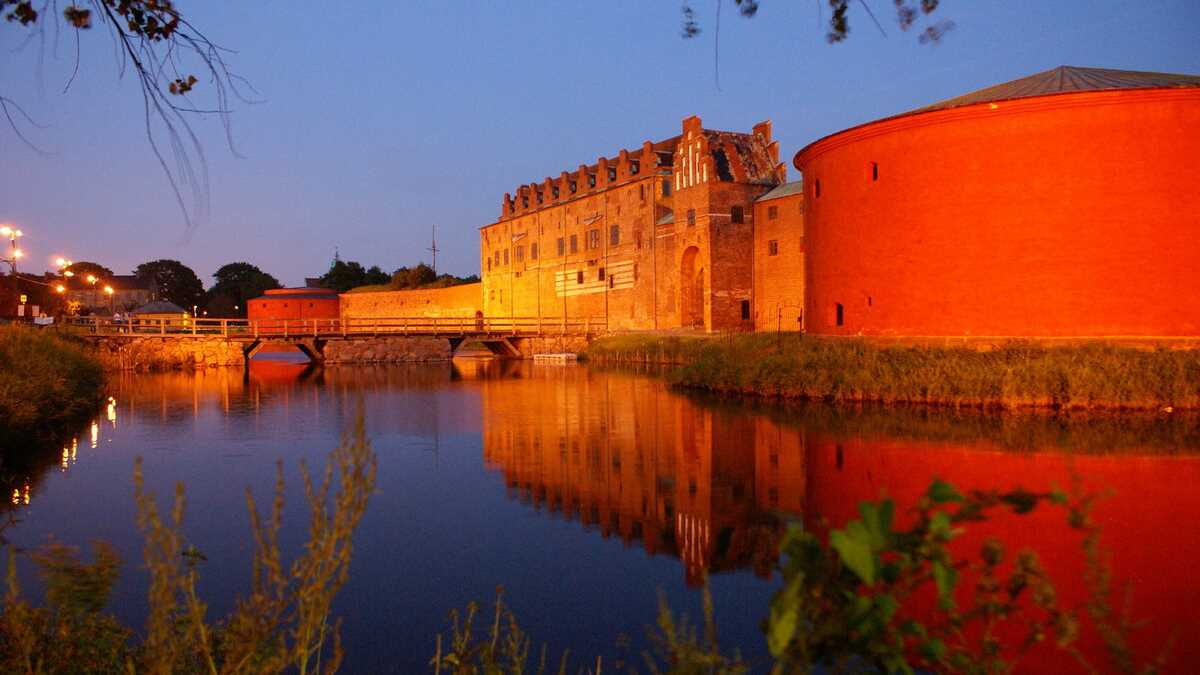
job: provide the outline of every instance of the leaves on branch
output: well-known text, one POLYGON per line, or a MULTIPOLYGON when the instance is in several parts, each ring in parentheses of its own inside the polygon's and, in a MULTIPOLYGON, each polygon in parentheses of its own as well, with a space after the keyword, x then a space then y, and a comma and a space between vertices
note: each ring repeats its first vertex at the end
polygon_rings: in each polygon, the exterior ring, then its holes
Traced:
MULTIPOLYGON (((896 10, 898 24, 902 30, 908 30, 923 16, 928 16, 938 9, 941 0, 892 0, 896 10)), ((826 39, 831 44, 844 41, 849 35, 850 23, 848 16, 851 0, 826 0, 831 11, 826 39)), ((954 23, 950 21, 941 21, 927 26, 918 34, 918 41, 922 44, 939 41, 943 35, 954 27, 954 23)), ((685 39, 694 37, 702 31, 695 17, 695 12, 687 0, 682 5, 683 22, 682 35, 685 39)), ((760 7, 759 0, 734 0, 739 12, 743 17, 750 18, 756 15, 760 7)), ((872 0, 860 0, 865 10, 875 18, 868 3, 872 0)), ((716 11, 721 11, 719 2, 716 11)))
POLYGON ((71 5, 66 8, 63 13, 67 22, 77 29, 89 29, 91 26, 91 12, 90 10, 71 5))

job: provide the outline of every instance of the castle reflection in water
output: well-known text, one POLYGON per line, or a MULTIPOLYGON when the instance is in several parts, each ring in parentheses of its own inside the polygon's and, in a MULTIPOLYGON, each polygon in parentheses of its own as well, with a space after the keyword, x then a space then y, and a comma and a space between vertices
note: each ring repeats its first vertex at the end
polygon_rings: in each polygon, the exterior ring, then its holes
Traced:
POLYGON ((502 473, 511 496, 539 510, 577 521, 605 537, 620 537, 626 544, 643 546, 648 553, 677 555, 684 563, 688 583, 701 584, 706 571, 752 568, 760 575, 769 576, 786 516, 800 516, 805 494, 803 438, 798 430, 785 428, 764 418, 726 415, 669 392, 660 380, 594 374, 581 369, 548 367, 535 370, 536 385, 524 379, 496 378, 482 384, 483 450, 486 466, 502 473))
MULTIPOLYGON (((113 397, 95 421, 47 450, 36 465, 8 467, 3 483, 10 513, 36 506, 46 476, 68 471, 89 452, 103 452, 118 420, 168 436, 197 423, 225 425, 229 439, 255 433, 304 439, 317 426, 343 428, 362 405, 370 432, 437 443, 440 434, 454 434, 480 449, 484 471, 502 479, 508 497, 549 518, 565 519, 645 555, 678 557, 687 584, 700 585, 707 575, 747 570, 768 578, 775 567, 779 540, 790 520, 822 533, 857 516, 857 504, 886 495, 896 499, 901 520, 936 476, 967 490, 1024 488, 1040 492, 1077 483, 1086 490, 1107 493, 1094 510, 1120 590, 1128 586, 1130 616, 1153 620, 1132 641, 1137 654, 1153 654, 1173 632, 1172 664, 1200 663, 1200 578, 1193 565, 1200 556, 1200 539, 1188 525, 1200 508, 1200 423, 1195 416, 1119 416, 1083 419, 920 410, 774 406, 697 399, 674 391, 660 379, 584 368, 466 360, 451 366, 312 368, 297 364, 254 363, 248 372, 225 370, 118 378, 113 397), (387 394, 404 391, 403 406, 387 394)), ((1028 547, 1038 552, 1066 604, 1076 605, 1087 595, 1078 533, 1067 529, 1062 511, 1040 509, 1029 516, 999 518, 973 528, 955 544, 960 555, 974 555, 985 537, 998 537, 1010 551, 1028 547)), ((485 525, 500 530, 513 524, 497 514, 485 525)), ((1064 664, 1052 653, 1041 662, 1050 670, 1064 664)), ((507 545, 537 549, 539 541, 510 541, 507 545)), ((1104 646, 1084 640, 1084 651, 1098 654, 1104 646)))

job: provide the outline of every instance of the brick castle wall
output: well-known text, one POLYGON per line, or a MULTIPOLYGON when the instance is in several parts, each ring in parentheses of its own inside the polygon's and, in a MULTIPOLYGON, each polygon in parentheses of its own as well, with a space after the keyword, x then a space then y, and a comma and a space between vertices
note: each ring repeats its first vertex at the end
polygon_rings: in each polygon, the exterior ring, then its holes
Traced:
POLYGON ((340 295, 342 318, 357 319, 409 317, 475 317, 477 312, 482 311, 481 282, 435 289, 431 289, 346 293, 340 295))
POLYGON ((785 170, 778 162, 777 145, 770 140, 770 123, 758 124, 752 134, 704 130, 698 117, 683 121, 683 135, 656 143, 644 142, 640 152, 621 151, 615 159, 601 158, 595 164, 523 187, 503 198, 500 221, 480 229, 482 295, 485 315, 492 317, 588 318, 610 330, 627 330, 696 327, 707 330, 750 329, 753 320, 743 315, 743 303, 750 303, 753 283, 753 200, 782 180, 785 170), (741 210, 739 222, 732 222, 735 207, 741 210), (712 263, 714 246, 722 251, 712 263))
POLYGON ((802 321, 805 280, 804 204, 802 192, 756 202, 754 212, 754 330, 765 331, 798 331, 803 328, 802 321))

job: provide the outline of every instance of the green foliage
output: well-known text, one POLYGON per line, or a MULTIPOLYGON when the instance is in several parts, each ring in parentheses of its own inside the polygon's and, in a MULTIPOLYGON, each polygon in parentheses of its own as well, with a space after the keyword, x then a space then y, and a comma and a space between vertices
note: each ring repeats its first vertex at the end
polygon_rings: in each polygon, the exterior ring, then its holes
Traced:
POLYGON ((105 379, 99 361, 87 351, 81 343, 50 330, 11 325, 0 327, 0 400, 0 438, 9 435, 26 435, 51 431, 61 425, 68 425, 96 411, 101 399, 101 392, 105 379))
POLYGON ((1083 619, 1076 608, 1063 606, 1035 551, 1023 550, 1010 558, 1001 542, 991 538, 982 544, 977 557, 955 555, 950 544, 970 525, 997 517, 1023 516, 1042 506, 1063 509, 1069 527, 1083 532, 1089 594, 1086 609, 1108 649, 1108 664, 1117 672, 1157 672, 1165 661, 1165 653, 1143 668, 1137 668, 1127 638, 1135 623, 1127 618, 1114 622, 1109 604, 1111 574, 1099 544, 1099 530, 1089 516, 1095 496, 1054 492, 1049 493, 974 491, 964 495, 951 485, 936 479, 913 509, 910 527, 896 527, 892 500, 860 504, 860 518, 830 533, 828 547, 817 536, 795 524, 788 532, 781 547, 782 587, 774 596, 766 626, 768 648, 776 661, 774 672, 819 672, 823 671, 1009 673, 1032 647, 1045 641, 1069 654, 1085 672, 1101 672, 1101 664, 1093 663, 1076 647, 1083 619), (912 601, 932 592, 938 600, 935 612, 912 613, 912 601), (959 586, 964 574, 976 581, 972 589, 959 586), (1023 635, 1022 639, 1001 641, 1000 635, 1023 635))
POLYGON ((130 655, 126 645, 132 633, 105 611, 109 594, 117 578, 119 558, 109 544, 96 543, 94 563, 81 562, 78 549, 55 544, 50 545, 33 555, 47 588, 47 607, 34 607, 21 598, 16 576, 14 554, 9 549, 7 582, 8 588, 0 621, 0 662, 8 673, 70 674, 126 672, 125 664, 130 655))
MULTIPOLYGON (((908 31, 920 17, 932 14, 940 6, 940 0, 893 0, 896 13, 896 21, 901 30, 908 31)), ((825 0, 830 12, 826 40, 831 44, 842 42, 849 37, 850 31, 849 9, 851 4, 850 0, 825 0)), ((929 22, 920 32, 918 38, 922 44, 939 41, 943 35, 955 26, 951 21, 929 22)), ((683 25, 681 34, 685 38, 693 38, 701 32, 695 11, 686 0, 682 8, 683 25)), ((756 15, 760 7, 760 0, 734 0, 734 4, 742 17, 751 18, 756 15)), ((882 33, 883 29, 878 22, 871 8, 869 0, 864 0, 862 6, 871 20, 882 33)), ((716 9, 720 10, 719 2, 716 9)))
POLYGON ((1036 407, 1062 409, 1119 408, 1125 409, 1200 408, 1200 350, 1141 349, 1097 342, 1074 345, 1044 346, 1013 340, 991 349, 924 345, 886 345, 859 339, 823 338, 799 335, 739 334, 713 338, 645 336, 620 336, 598 340, 588 347, 587 357, 593 361, 678 364, 668 378, 677 385, 726 393, 741 393, 797 399, 855 402, 868 401, 1007 409, 1036 407))
POLYGON ((437 275, 431 267, 422 262, 412 268, 402 267, 394 271, 390 280, 392 287, 396 289, 418 288, 432 283, 438 279, 437 275))
MULTIPOLYGON (((1111 608, 1112 576, 1091 511, 1097 496, 1078 492, 972 491, 966 494, 938 479, 905 515, 906 526, 898 524, 896 505, 889 499, 859 504, 859 517, 824 538, 796 524, 789 528, 780 546, 781 584, 771 601, 764 627, 766 645, 773 660, 770 673, 962 673, 988 675, 1018 672, 1023 655, 1044 642, 1069 655, 1083 672, 1161 673, 1171 641, 1153 661, 1139 665, 1129 645, 1129 635, 1138 623, 1111 608), (987 520, 1025 516, 1039 508, 1056 508, 1066 515, 1064 533, 1081 532, 1089 595, 1082 607, 1064 606, 1034 551, 1025 550, 1010 555, 1001 541, 988 538, 973 556, 953 544, 969 528, 987 520), (1101 663, 1077 649, 1086 616, 1108 650, 1101 663), (923 598, 937 598, 931 610, 923 598)), ((534 671, 529 662, 531 638, 519 629, 516 618, 498 601, 491 631, 477 636, 472 627, 479 608, 472 603, 463 614, 452 612, 449 637, 438 636, 436 653, 431 662, 436 672, 516 674, 534 671)), ((645 672, 681 674, 740 674, 749 670, 738 654, 724 655, 718 647, 711 595, 705 588, 703 635, 684 618, 676 619, 663 601, 652 636, 653 651, 644 655, 645 672)), ((600 673, 602 662, 598 662, 573 672, 600 673)), ((547 659, 544 647, 535 672, 546 673, 547 659)), ((556 673, 568 673, 567 653, 562 655, 556 673)), ((616 672, 639 672, 619 662, 610 669, 616 672)))
POLYGON ((335 258, 326 274, 321 277, 321 283, 322 287, 342 292, 346 292, 355 287, 371 284, 376 285, 389 283, 392 278, 375 265, 366 270, 361 263, 354 261, 344 261, 339 258, 335 258))
POLYGON ((434 275, 432 268, 422 263, 412 268, 404 267, 397 269, 387 283, 371 283, 353 288, 349 291, 354 293, 425 289, 436 289, 471 283, 479 283, 479 275, 472 275, 465 277, 459 277, 448 274, 434 275))
POLYGON ((254 265, 244 262, 236 262, 224 265, 213 274, 216 281, 206 294, 206 308, 211 316, 246 316, 246 301, 260 296, 267 290, 281 288, 277 279, 254 265))
MULTIPOLYGON (((435 655, 429 661, 435 675, 450 673, 457 675, 523 675, 527 673, 565 675, 569 672, 590 675, 599 675, 606 670, 602 657, 585 666, 571 668, 569 652, 564 651, 556 661, 550 661, 546 645, 541 646, 536 663, 530 662, 532 639, 520 627, 514 614, 503 603, 503 588, 497 590, 497 598, 490 628, 482 634, 474 629, 480 606, 471 602, 463 611, 451 610, 449 632, 437 635, 435 655)), ((716 628, 711 595, 706 587, 703 594, 705 623, 702 636, 685 616, 675 616, 662 597, 655 629, 650 636, 655 649, 643 655, 647 673, 669 673, 675 675, 741 675, 749 671, 748 666, 737 653, 726 655, 721 653, 716 638, 716 628)), ((609 667, 614 672, 638 672, 629 664, 618 662, 609 667)))
POLYGON ((187 309, 204 303, 204 290, 202 282, 192 269, 176 260, 161 259, 138 265, 134 272, 139 281, 148 282, 158 299, 168 301, 187 309))
POLYGON ((348 579, 353 536, 374 490, 376 466, 360 413, 354 425, 330 456, 319 483, 301 466, 310 515, 309 539, 302 552, 289 566, 284 564, 278 538, 282 518, 284 486, 280 464, 270 518, 264 522, 247 490, 254 545, 253 589, 227 618, 214 622, 207 620, 207 606, 197 594, 199 569, 206 558, 183 535, 185 499, 182 483, 177 486, 171 512, 161 516, 155 498, 145 491, 139 459, 134 476, 139 526, 145 536, 144 559, 150 574, 147 623, 140 640, 104 611, 120 564, 113 549, 97 543, 94 563, 82 563, 74 549, 52 545, 32 555, 47 588, 47 608, 36 608, 20 597, 13 552, 9 551, 8 591, 0 621, 0 672, 33 674, 70 673, 205 673, 209 675, 244 673, 334 673, 343 659, 338 622, 330 620, 333 599, 348 579))

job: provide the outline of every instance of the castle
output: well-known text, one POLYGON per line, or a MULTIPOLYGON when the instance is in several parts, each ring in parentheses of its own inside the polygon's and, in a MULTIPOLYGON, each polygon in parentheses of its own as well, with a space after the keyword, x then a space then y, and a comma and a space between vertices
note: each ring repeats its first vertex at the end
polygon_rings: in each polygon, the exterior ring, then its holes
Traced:
POLYGON ((498 220, 479 229, 481 284, 442 291, 372 293, 343 296, 343 316, 379 316, 402 306, 430 315, 539 318, 546 324, 585 317, 600 331, 687 329, 703 331, 800 330, 827 335, 1164 337, 1200 335, 1200 124, 1200 76, 1061 67, 832 134, 803 148, 792 160, 804 180, 789 183, 769 121, 745 133, 705 129, 697 116, 685 119, 679 136, 630 149, 505 193, 498 220))

